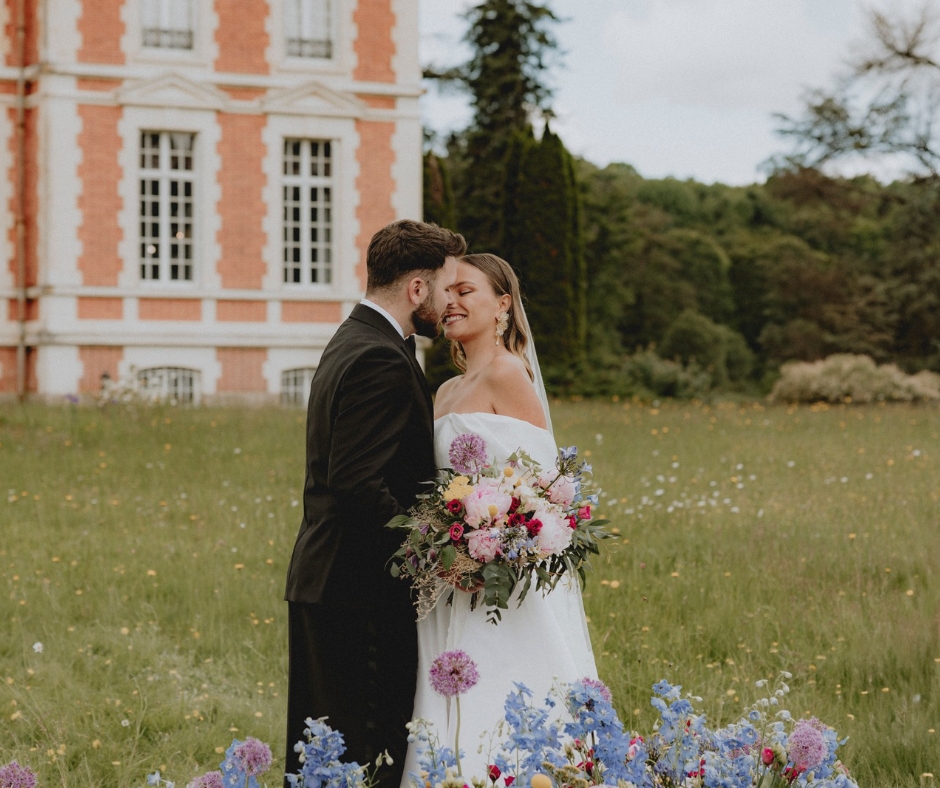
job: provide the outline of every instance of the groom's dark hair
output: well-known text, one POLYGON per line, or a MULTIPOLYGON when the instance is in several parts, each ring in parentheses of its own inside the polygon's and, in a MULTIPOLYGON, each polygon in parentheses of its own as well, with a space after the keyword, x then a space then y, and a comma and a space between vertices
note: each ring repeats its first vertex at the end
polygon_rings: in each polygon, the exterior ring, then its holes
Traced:
POLYGON ((401 220, 392 223, 381 229, 372 237, 367 254, 367 292, 386 289, 405 277, 419 271, 437 272, 442 267, 447 257, 460 257, 465 253, 467 245, 463 236, 433 224, 409 220, 401 220))

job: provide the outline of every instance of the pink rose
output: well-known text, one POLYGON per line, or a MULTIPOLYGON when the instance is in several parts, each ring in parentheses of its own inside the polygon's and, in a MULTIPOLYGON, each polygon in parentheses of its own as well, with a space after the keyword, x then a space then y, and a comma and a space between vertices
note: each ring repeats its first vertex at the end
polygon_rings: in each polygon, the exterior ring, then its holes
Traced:
POLYGON ((764 748, 761 753, 761 757, 762 763, 766 766, 770 766, 774 761, 775 756, 773 750, 770 748, 764 748))
POLYGON ((468 525, 477 528, 484 524, 492 523, 506 515, 512 504, 512 497, 508 494, 495 489, 477 489, 463 499, 465 511, 465 520, 468 525))
POLYGON ((464 528, 462 524, 458 522, 454 522, 451 526, 449 530, 450 537, 452 541, 457 542, 460 540, 464 532, 464 528))
POLYGON ((590 504, 588 504, 578 509, 578 518, 582 520, 591 520, 591 508, 590 504))
POLYGON ((499 530, 495 528, 482 528, 470 532, 467 536, 468 551, 471 557, 478 561, 485 563, 493 561, 499 553, 500 540, 499 539, 499 530))

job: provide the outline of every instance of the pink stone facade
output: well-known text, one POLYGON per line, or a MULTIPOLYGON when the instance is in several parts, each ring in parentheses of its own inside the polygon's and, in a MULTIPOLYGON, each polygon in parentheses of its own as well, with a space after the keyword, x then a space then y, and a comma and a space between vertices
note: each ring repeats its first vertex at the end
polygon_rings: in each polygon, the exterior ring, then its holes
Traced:
POLYGON ((99 393, 103 378, 135 378, 142 387, 187 401, 300 402, 326 342, 365 291, 365 250, 374 231, 398 218, 420 218, 420 72, 417 60, 417 0, 56 0, 54 25, 36 0, 22 0, 26 18, 22 48, 16 45, 15 0, 4 0, 0 84, 0 296, 0 398, 23 396, 56 401, 99 393))

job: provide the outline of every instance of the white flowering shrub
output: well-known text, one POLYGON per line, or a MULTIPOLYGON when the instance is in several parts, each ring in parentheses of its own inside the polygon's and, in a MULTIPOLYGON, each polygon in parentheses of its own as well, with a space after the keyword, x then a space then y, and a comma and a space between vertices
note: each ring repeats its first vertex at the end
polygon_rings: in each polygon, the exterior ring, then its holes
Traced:
POLYGON ((940 375, 929 371, 923 371, 915 375, 907 375, 894 364, 877 365, 870 357, 863 355, 837 354, 815 362, 788 362, 781 367, 781 376, 771 392, 771 400, 789 402, 845 402, 868 403, 876 401, 899 401, 910 402, 940 400, 940 375))
POLYGON ((152 402, 152 397, 149 397, 143 389, 138 378, 136 367, 131 365, 126 374, 116 379, 106 378, 102 380, 101 388, 97 395, 96 402, 99 407, 114 405, 148 404, 152 402))

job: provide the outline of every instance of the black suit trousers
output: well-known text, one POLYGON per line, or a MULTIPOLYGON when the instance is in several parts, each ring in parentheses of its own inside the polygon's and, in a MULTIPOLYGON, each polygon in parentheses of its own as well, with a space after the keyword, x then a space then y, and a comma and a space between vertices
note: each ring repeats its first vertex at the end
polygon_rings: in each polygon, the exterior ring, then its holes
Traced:
POLYGON ((343 734, 347 748, 343 761, 357 761, 360 765, 373 764, 378 754, 387 750, 394 760, 393 766, 384 766, 378 771, 379 788, 398 788, 402 777, 407 745, 406 723, 411 720, 416 683, 417 644, 414 607, 381 604, 365 609, 306 603, 289 602, 289 648, 290 652, 286 773, 297 773, 301 765, 293 748, 297 741, 304 740, 305 718, 326 717, 329 725, 343 734))

